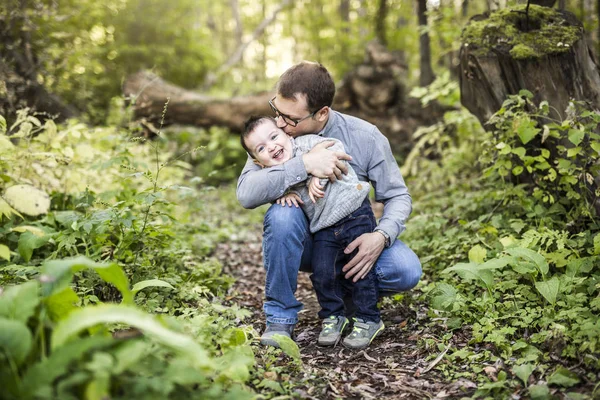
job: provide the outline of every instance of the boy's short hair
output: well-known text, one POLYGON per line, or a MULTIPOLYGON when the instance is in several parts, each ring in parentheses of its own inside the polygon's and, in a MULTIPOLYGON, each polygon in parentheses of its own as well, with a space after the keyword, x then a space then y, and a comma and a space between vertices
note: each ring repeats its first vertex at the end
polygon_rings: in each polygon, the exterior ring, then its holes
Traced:
POLYGON ((253 153, 247 146, 245 142, 246 138, 260 125, 265 122, 270 121, 276 125, 276 121, 272 117, 266 116, 252 116, 244 123, 244 128, 240 136, 240 141, 242 146, 249 155, 253 158, 255 158, 253 153))
POLYGON ((291 67, 283 73, 279 79, 276 89, 278 94, 287 99, 294 99, 295 94, 300 93, 306 95, 307 103, 310 112, 314 112, 326 106, 331 107, 335 93, 335 84, 327 69, 320 63, 304 61, 291 67))

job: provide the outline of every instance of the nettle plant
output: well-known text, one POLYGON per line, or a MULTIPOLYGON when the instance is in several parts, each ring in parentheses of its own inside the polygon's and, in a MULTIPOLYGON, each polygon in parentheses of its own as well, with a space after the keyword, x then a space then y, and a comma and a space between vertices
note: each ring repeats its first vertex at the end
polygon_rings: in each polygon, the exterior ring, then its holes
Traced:
POLYGON ((566 111, 566 119, 556 120, 553 116, 561 113, 552 111, 551 107, 546 100, 536 106, 532 101, 533 96, 531 92, 523 90, 517 95, 510 96, 503 104, 501 109, 490 118, 489 123, 494 129, 487 147, 481 158, 482 163, 488 166, 485 172, 486 176, 498 175, 515 183, 526 183, 531 190, 531 194, 537 201, 537 207, 541 207, 550 214, 565 215, 570 231, 579 230, 596 218, 595 206, 600 193, 600 189, 596 180, 600 172, 600 136, 598 129, 600 114, 581 102, 572 101, 566 111))

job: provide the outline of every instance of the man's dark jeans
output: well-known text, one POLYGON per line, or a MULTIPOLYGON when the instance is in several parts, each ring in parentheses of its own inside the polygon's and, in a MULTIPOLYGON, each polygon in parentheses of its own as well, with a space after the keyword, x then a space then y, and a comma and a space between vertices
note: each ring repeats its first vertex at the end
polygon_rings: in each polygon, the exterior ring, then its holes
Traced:
POLYGON ((353 277, 346 279, 341 269, 355 256, 357 250, 349 254, 344 254, 344 249, 354 240, 364 233, 372 233, 376 226, 376 221, 367 198, 360 208, 334 225, 314 233, 312 266, 314 271, 311 277, 322 310, 318 313, 320 318, 326 318, 332 316, 344 316, 344 294, 348 292, 352 294, 352 298, 356 307, 356 317, 367 321, 380 322, 380 313, 377 307, 378 295, 378 283, 374 268, 362 279, 352 283, 353 277))

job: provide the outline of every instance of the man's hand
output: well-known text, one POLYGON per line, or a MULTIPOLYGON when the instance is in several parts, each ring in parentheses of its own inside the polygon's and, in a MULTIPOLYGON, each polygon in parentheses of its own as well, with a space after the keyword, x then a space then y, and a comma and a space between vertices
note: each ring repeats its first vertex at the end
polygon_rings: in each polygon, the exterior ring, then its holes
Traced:
POLYGON ((295 193, 289 193, 276 200, 276 204, 280 204, 284 208, 286 204, 291 207, 293 203, 297 209, 299 206, 299 204, 303 204, 303 202, 299 196, 295 193))
POLYGON ((320 179, 316 177, 312 177, 309 182, 308 187, 309 196, 312 202, 316 203, 317 198, 323 198, 325 193, 324 192, 324 186, 320 184, 320 179))
POLYGON ((313 147, 310 152, 306 153, 302 157, 307 173, 320 178, 327 178, 332 182, 342 178, 342 174, 347 174, 348 169, 343 161, 345 160, 349 161, 353 158, 349 155, 341 151, 334 152, 326 149, 334 145, 335 142, 331 141, 324 141, 313 147))
POLYGON ((356 254, 341 270, 346 273, 345 276, 348 280, 354 275, 353 282, 356 282, 360 279, 364 278, 374 265, 385 246, 385 238, 380 234, 376 232, 362 234, 346 247, 343 253, 350 254, 358 247, 358 251, 356 254))

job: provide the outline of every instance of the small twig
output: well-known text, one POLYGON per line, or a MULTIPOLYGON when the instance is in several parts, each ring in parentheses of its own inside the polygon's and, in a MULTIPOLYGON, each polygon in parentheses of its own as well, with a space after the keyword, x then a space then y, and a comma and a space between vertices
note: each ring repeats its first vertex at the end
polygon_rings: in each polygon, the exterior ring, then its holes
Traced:
POLYGON ((443 352, 438 355, 435 360, 434 360, 423 370, 422 371, 418 371, 419 375, 422 375, 426 373, 432 369, 441 361, 444 356, 448 351, 450 347, 449 345, 443 352))

